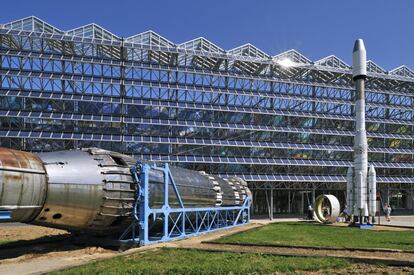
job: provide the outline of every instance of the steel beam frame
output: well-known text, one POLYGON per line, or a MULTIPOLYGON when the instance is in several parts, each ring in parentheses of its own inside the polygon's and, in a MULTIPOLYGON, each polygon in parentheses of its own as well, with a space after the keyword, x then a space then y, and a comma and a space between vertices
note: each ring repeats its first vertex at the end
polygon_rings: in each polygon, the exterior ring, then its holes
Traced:
POLYGON ((246 198, 241 206, 223 207, 195 208, 187 208, 181 198, 168 164, 161 167, 153 165, 137 163, 131 170, 139 192, 133 210, 133 216, 132 223, 121 236, 119 240, 121 243, 147 245, 160 242, 165 242, 189 237, 217 230, 229 228, 246 224, 250 222, 250 205, 251 201, 249 197, 246 198), (164 185, 163 206, 159 208, 150 207, 149 176, 151 170, 161 171, 164 176, 164 185), (170 206, 170 186, 180 206, 176 208, 170 206), (152 232, 151 221, 153 226, 156 220, 161 222, 163 229, 161 232, 152 232))

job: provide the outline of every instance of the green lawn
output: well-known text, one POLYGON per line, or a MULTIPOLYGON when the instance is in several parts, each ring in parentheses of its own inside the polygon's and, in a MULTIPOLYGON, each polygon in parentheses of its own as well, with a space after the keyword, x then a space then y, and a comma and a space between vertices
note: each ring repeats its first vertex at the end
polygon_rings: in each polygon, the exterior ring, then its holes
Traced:
POLYGON ((260 228, 256 228, 242 233, 226 237, 220 238, 217 242, 240 243, 266 245, 276 245, 309 246, 346 248, 382 248, 389 249, 414 250, 414 231, 379 231, 346 227, 341 227, 324 225, 313 223, 275 223, 264 226, 260 228))
POLYGON ((225 252, 210 252, 195 250, 178 249, 168 248, 163 248, 159 250, 145 252, 122 257, 118 257, 107 260, 99 261, 79 267, 50 274, 244 274, 248 273, 263 274, 277 272, 289 272, 297 270, 304 271, 316 271, 322 269, 332 269, 343 268, 349 266, 350 262, 346 260, 326 257, 285 257, 272 255, 231 253, 225 252))

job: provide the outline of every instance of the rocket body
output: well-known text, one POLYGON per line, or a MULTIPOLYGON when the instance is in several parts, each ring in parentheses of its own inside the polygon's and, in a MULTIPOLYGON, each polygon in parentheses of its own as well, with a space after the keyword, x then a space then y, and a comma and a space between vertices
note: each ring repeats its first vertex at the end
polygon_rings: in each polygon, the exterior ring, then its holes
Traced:
POLYGON ((366 52, 364 44, 362 40, 358 39, 355 43, 353 51, 353 79, 355 83, 356 90, 355 99, 355 114, 356 116, 354 146, 354 186, 355 200, 354 215, 359 216, 363 216, 367 209, 367 186, 368 164, 368 148, 365 124, 365 79, 367 74, 366 71, 366 52))
POLYGON ((371 209, 376 202, 376 177, 374 168, 370 169, 370 178, 368 181, 368 147, 365 123, 365 80, 367 75, 366 60, 366 50, 362 39, 358 39, 355 43, 353 51, 353 80, 355 84, 355 123, 354 154, 353 158, 354 164, 353 170, 350 166, 347 175, 347 197, 348 208, 354 216, 360 217, 359 222, 362 223, 363 221, 362 217, 375 215, 376 209, 371 209))
POLYGON ((354 209, 354 214, 359 216, 361 212, 364 213, 367 202, 367 185, 368 163, 368 148, 366 132, 365 125, 365 97, 364 86, 365 78, 360 78, 355 80, 356 84, 356 100, 355 104, 356 120, 356 130, 354 142, 354 176, 356 200, 356 206, 354 209))

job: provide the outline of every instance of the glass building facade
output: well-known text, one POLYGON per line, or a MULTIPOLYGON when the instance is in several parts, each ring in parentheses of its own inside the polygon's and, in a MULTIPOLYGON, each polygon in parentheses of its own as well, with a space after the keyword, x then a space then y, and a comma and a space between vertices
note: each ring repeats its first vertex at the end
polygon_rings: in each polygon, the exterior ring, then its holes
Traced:
MULTIPOLYGON (((201 37, 178 45, 154 32, 148 31, 123 39, 93 23, 68 31, 63 31, 35 17, 29 17, 0 25, 0 146, 30 151, 50 151, 86 147, 98 147, 132 155, 145 160, 168 162, 188 168, 226 176, 235 175, 247 180, 254 195, 253 212, 257 215, 268 215, 272 213, 301 213, 318 193, 332 193, 344 201, 346 172, 352 161, 354 126, 354 91, 350 66, 333 55, 314 62, 293 49, 272 57, 249 43, 227 51, 201 37)), ((366 101, 369 160, 376 168, 381 199, 391 202, 395 209, 413 209, 414 171, 414 117, 414 72, 404 66, 387 71, 369 60, 366 101)))

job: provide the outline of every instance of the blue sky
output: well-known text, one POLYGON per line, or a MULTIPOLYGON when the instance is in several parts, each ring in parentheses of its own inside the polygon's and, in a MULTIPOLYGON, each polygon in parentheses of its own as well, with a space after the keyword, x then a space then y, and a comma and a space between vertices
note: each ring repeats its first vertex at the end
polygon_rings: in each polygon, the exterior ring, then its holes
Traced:
POLYGON ((388 71, 403 64, 414 70, 414 22, 413 15, 414 1, 356 0, 341 1, 329 0, 298 0, 280 1, 213 0, 199 1, 195 0, 145 1, 139 0, 121 1, 100 1, 74 0, 60 1, 56 0, 30 1, 13 0, 1 2, 0 22, 4 23, 30 15, 34 15, 63 30, 67 30, 88 23, 95 22, 119 36, 127 37, 137 33, 152 29, 175 43, 180 43, 201 36, 206 38, 225 49, 230 49, 249 42, 268 53, 273 55, 292 48, 296 49, 314 61, 334 53, 350 65, 353 41, 358 37, 364 38, 368 53, 368 57, 388 71))

